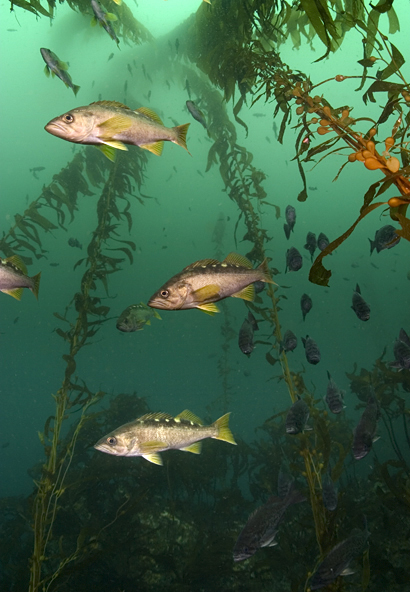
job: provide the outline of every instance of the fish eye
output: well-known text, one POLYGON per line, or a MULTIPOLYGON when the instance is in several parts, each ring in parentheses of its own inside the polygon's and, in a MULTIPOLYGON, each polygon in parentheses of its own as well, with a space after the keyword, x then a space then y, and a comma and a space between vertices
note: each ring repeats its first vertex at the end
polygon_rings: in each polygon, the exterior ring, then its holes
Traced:
POLYGON ((112 436, 113 437, 108 437, 107 439, 107 443, 111 445, 115 445, 117 442, 117 438, 112 436))
POLYGON ((163 290, 162 289, 160 293, 161 297, 162 297, 166 299, 167 297, 168 299, 169 294, 169 290, 164 290, 166 289, 163 290))
POLYGON ((72 123, 74 120, 74 116, 72 114, 68 113, 63 116, 63 120, 67 123, 72 123))

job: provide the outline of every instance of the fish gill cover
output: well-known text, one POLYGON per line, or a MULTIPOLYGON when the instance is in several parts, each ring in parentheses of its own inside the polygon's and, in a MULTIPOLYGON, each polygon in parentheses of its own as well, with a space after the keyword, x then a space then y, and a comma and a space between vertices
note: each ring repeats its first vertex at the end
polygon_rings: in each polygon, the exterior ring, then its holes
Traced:
MULTIPOLYGON (((410 383, 408 293, 410 85, 404 52, 410 21, 399 1, 383 0, 368 6, 363 2, 226 0, 187 3, 158 0, 128 6, 125 2, 17 0, 4 15, 2 41, 14 66, 3 66, 9 113, 3 125, 4 198, 1 205, 2 381, 4 423, 1 446, 4 463, 0 521, 0 588, 9 591, 104 590, 309 590, 331 585, 335 591, 377 589, 401 592, 410 578, 406 533, 410 529, 409 403, 410 383), (184 274, 181 288, 193 291, 202 309, 217 300, 222 313, 211 318, 199 310, 161 311, 161 323, 149 323, 148 299, 169 277, 194 265, 201 267, 204 284, 196 287, 184 274), (163 449, 163 465, 93 451, 96 442, 146 417, 155 427, 142 449, 154 462, 163 449), (97 106, 109 102, 111 113, 97 123, 99 140, 86 143, 80 133, 68 143, 45 133, 43 127, 60 112, 70 126, 80 109, 92 118, 97 106), (240 265, 224 257, 237 251, 249 274, 264 262, 262 287, 253 276, 235 291, 223 291, 214 269, 240 265), (223 420, 223 438, 238 446, 218 445, 212 431, 199 454, 198 433, 223 420), (286 501, 308 500, 284 512, 287 502, 276 499, 278 476, 285 465, 289 476, 286 501), (125 311, 139 301, 144 316, 134 320, 133 330, 116 331, 125 311), (244 318, 254 319, 258 330, 244 348, 239 335, 244 318), (241 550, 242 561, 234 562, 234 545, 248 521, 252 526, 241 550), (55 61, 55 78, 44 78, 40 47, 55 61), (151 133, 130 138, 130 117, 151 133), (309 293, 311 312, 301 320, 301 294, 309 293), (361 298, 357 317, 351 313, 352 293, 361 298), (189 119, 188 144, 191 156, 172 144, 184 145, 189 119), (190 412, 176 413, 187 407, 205 418, 202 423, 190 412), (371 316, 361 313, 370 298, 371 316), (163 140, 171 140, 160 158, 163 140)), ((129 440, 135 446, 140 429, 129 440)))

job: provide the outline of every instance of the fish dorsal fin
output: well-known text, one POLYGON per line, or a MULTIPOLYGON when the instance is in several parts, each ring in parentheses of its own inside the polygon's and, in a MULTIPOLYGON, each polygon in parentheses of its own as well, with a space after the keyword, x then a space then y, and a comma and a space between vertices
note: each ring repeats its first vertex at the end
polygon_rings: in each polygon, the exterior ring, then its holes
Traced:
POLYGON ((230 295, 233 297, 241 298, 248 301, 253 301, 255 296, 255 289, 253 284, 250 284, 238 292, 230 295))
POLYGON ((5 261, 13 266, 19 270, 26 275, 27 275, 27 269, 24 263, 21 258, 17 255, 13 255, 3 260, 5 261))
POLYGON ((200 267, 203 268, 212 265, 220 265, 219 261, 215 259, 202 259, 204 260, 199 260, 189 265, 183 269, 183 271, 187 271, 195 269, 200 267))
POLYGON ((161 465, 163 465, 162 459, 160 455, 157 453, 154 453, 150 454, 143 454, 142 457, 148 461, 154 464, 161 465))
POLYGON ((115 107, 130 110, 130 108, 122 103, 117 101, 101 100, 102 101, 97 101, 90 104, 93 105, 98 105, 104 107, 115 107))
POLYGON ((223 262, 224 263, 226 263, 251 269, 253 268, 251 263, 246 257, 234 252, 230 252, 227 256, 223 262))
POLYGON ((137 421, 142 422, 149 420, 154 421, 160 421, 168 419, 168 420, 172 420, 174 419, 172 415, 165 413, 159 412, 155 412, 153 413, 148 413, 140 417, 137 421))
POLYGON ((195 302, 201 303, 205 303, 207 300, 214 299, 219 297, 219 291, 220 289, 218 285, 211 284, 202 287, 192 292, 193 297, 195 302))
POLYGON ((6 290, 4 289, 0 291, 13 297, 17 300, 21 300, 21 299, 23 292, 23 288, 14 288, 16 289, 6 290))
POLYGON ((163 125, 163 123, 160 117, 152 110, 146 107, 140 107, 134 111, 135 113, 144 115, 153 121, 161 125, 163 125))
POLYGON ((185 448, 181 448, 180 450, 190 452, 196 454, 200 454, 201 452, 202 445, 201 442, 197 442, 185 448))
POLYGON ((356 284, 356 288, 355 291, 356 293, 361 294, 361 292, 360 288, 358 284, 356 284))
POLYGON ((175 417, 175 420, 181 419, 192 422, 193 423, 199 425, 203 425, 203 423, 200 418, 199 418, 194 414, 190 411, 186 409, 179 414, 175 417))
POLYGON ((112 117, 103 122, 96 127, 103 132, 101 139, 105 139, 106 138, 111 139, 115 135, 122 132, 129 130, 132 125, 132 121, 129 117, 125 115, 120 114, 112 117))
POLYGON ((143 149, 145 149, 156 155, 161 156, 163 149, 164 143, 165 142, 161 140, 156 142, 147 144, 140 144, 139 147, 143 149))

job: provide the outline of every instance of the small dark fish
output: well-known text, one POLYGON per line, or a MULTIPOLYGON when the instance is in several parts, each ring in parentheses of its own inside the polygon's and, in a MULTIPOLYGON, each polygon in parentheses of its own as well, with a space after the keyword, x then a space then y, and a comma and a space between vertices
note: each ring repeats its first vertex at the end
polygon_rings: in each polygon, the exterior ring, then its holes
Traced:
POLYGON ((370 255, 373 251, 375 248, 378 253, 383 250, 392 248, 400 242, 400 237, 396 233, 395 228, 391 225, 386 225, 376 231, 374 240, 369 239, 370 245, 370 255))
POLYGON ((178 55, 178 51, 180 46, 180 43, 178 37, 175 41, 175 46, 176 52, 178 55))
POLYGON ((128 62, 127 67, 127 68, 129 72, 131 75, 132 77, 133 75, 131 66, 128 62))
POLYGON ((253 116, 257 118, 267 117, 266 116, 266 114, 262 113, 253 113, 253 116))
POLYGON ((77 248, 82 249, 82 246, 78 240, 79 239, 73 238, 72 237, 68 239, 68 243, 70 247, 74 247, 77 248))
POLYGON ((329 408, 332 413, 337 414, 341 412, 345 406, 343 404, 343 399, 345 392, 339 389, 339 388, 332 378, 329 372, 327 372, 328 378, 329 380, 326 393, 325 400, 329 408))
POLYGON ((278 492, 278 496, 282 499, 286 498, 294 483, 294 477, 290 474, 288 466, 283 462, 282 463, 279 471, 278 478, 278 482, 277 486, 278 492))
POLYGON ((114 53, 111 53, 109 56, 107 61, 109 61, 114 57, 114 53))
POLYGON ((165 82, 167 86, 169 89, 170 91, 171 87, 170 84, 168 80, 165 80, 165 82))
POLYGON ((95 84, 95 80, 93 80, 92 83, 91 88, 94 88, 95 84))
POLYGON ((357 461, 363 458, 370 452, 373 442, 377 440, 376 433, 378 420, 380 417, 380 408, 374 392, 371 391, 365 408, 357 426, 354 431, 354 436, 352 448, 354 457, 357 461))
POLYGON ((323 233, 320 233, 318 237, 317 244, 318 247, 320 251, 323 251, 329 244, 329 240, 327 236, 323 233))
POLYGON ((297 338, 295 334, 290 330, 287 330, 284 335, 280 345, 280 352, 278 353, 282 353, 282 351, 287 352, 293 351, 297 346, 297 338))
POLYGON ((254 349, 254 331, 259 330, 258 325, 256 320, 252 313, 249 311, 248 316, 244 321, 240 329, 239 333, 238 344, 240 349, 243 353, 249 357, 254 349))
POLYGON ((45 170, 45 167, 38 166, 40 167, 35 167, 31 169, 29 169, 29 172, 31 172, 34 178, 38 180, 37 172, 39 172, 45 170))
POLYGON ((288 271, 297 271, 301 269, 303 262, 302 256, 296 248, 292 247, 287 250, 286 257, 286 266, 285 273, 288 271))
POLYGON ((278 138, 278 134, 277 125, 275 121, 273 121, 272 128, 276 141, 278 138))
POLYGON ((305 352, 306 358, 308 363, 315 365, 319 363, 321 359, 320 351, 316 342, 307 335, 306 339, 302 338, 302 341, 305 348, 305 352))
MULTIPOLYGON (((257 281, 255 282, 254 283, 255 293, 258 294, 260 293, 264 290, 265 286, 265 282, 261 281, 257 281)), ((229 221, 230 218, 228 216, 227 220, 229 221)))
POLYGON ((265 138, 268 143, 271 143, 271 141, 269 137, 267 135, 265 138))
POLYGON ((53 77, 56 76, 68 87, 66 88, 71 88, 76 96, 80 88, 80 86, 73 84, 71 77, 68 73, 68 64, 60 60, 56 54, 49 49, 45 48, 40 48, 41 55, 46 64, 45 69, 45 74, 48 76, 52 75, 53 77))
POLYGON ((198 168, 197 172, 202 178, 203 176, 203 174, 202 173, 198 168))
POLYGON ((146 70, 144 64, 141 64, 141 66, 145 79, 147 76, 146 70))
POLYGON ((148 101, 150 101, 151 96, 152 92, 153 91, 149 90, 147 96, 148 101))
POLYGON ((189 111, 195 120, 199 122, 206 130, 207 126, 204 115, 201 110, 198 109, 198 108, 193 101, 188 100, 187 102, 186 100, 186 105, 189 111))
POLYGON ((306 424, 309 418, 309 408, 307 404, 303 400, 299 398, 291 407, 288 412, 286 418, 286 433, 292 435, 296 435, 302 432, 306 428, 306 424))
POLYGON ((306 316, 310 311, 311 310, 313 305, 312 300, 306 293, 304 293, 301 298, 300 304, 304 322, 306 316))
POLYGON ((311 191, 315 191, 317 190, 317 186, 310 186, 307 188, 311 191))
POLYGON ((18 322, 19 318, 19 316, 18 316, 14 319, 13 324, 16 324, 18 322))
POLYGON ((244 560, 252 556, 259 549, 263 547, 272 546, 277 544, 274 539, 278 531, 278 528, 288 507, 294 504, 307 500, 299 491, 292 487, 285 499, 273 496, 262 506, 258 508, 251 514, 245 526, 239 536, 234 547, 233 556, 235 562, 244 560))
POLYGON ((287 239, 289 239, 291 231, 293 231, 296 221, 296 211, 294 207, 290 205, 289 204, 286 208, 285 213, 285 217, 286 223, 284 226, 285 234, 287 239))
POLYGON ((49 265, 53 267, 55 267, 59 266, 59 263, 57 262, 51 262, 49 265))
POLYGON ((174 172, 177 173, 177 169, 175 165, 173 167, 174 172))
POLYGON ((317 245, 316 235, 312 232, 308 231, 306 239, 306 245, 305 243, 304 248, 308 250, 311 256, 311 260, 313 261, 313 258, 317 245))
POLYGON ((128 86, 128 81, 126 80, 124 84, 124 92, 127 92, 128 86))
POLYGON ((368 321, 370 317, 370 308, 366 301, 362 298, 359 285, 357 284, 354 292, 352 298, 352 308, 359 319, 363 321, 368 321))
POLYGON ((333 511, 337 508, 338 498, 337 490, 331 478, 331 471, 329 463, 328 470, 324 475, 322 481, 322 498, 324 506, 328 511, 333 511))
POLYGON ((410 339, 408 335, 403 328, 401 328, 398 339, 396 339, 394 346, 394 356, 396 361, 389 363, 390 367, 399 369, 399 371, 406 369, 410 370, 410 339))
MULTIPOLYGON (((190 100, 191 98, 191 91, 190 84, 188 79, 186 79, 185 88, 186 92, 187 91, 189 98, 190 100)), ((189 110, 189 107, 188 108, 189 110)))
POLYGON ((7 32, 17 32, 17 29, 7 29, 7 32))
POLYGON ((117 36, 111 23, 117 19, 116 15, 108 12, 107 13, 105 9, 98 0, 91 0, 91 7, 94 14, 92 21, 92 25, 96 25, 98 23, 119 46, 119 40, 117 36))
POLYGON ((365 547, 369 534, 366 526, 364 532, 357 529, 353 529, 349 537, 334 547, 320 564, 311 578, 309 586, 310 590, 315 591, 329 585, 340 576, 345 576, 354 573, 349 567, 350 562, 358 555, 362 553, 365 547))

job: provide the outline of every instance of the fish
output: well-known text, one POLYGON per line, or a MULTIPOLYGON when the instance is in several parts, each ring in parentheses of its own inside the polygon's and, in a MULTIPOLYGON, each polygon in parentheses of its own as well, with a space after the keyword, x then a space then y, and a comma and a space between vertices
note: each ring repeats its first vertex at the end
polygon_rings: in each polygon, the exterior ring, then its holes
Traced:
POLYGON ((179 145, 188 151, 186 143, 186 134, 190 123, 170 128, 165 127, 159 117, 152 111, 144 106, 134 111, 125 105, 115 101, 98 101, 86 106, 76 108, 51 120, 45 127, 46 131, 55 136, 74 143, 97 145, 110 160, 114 160, 115 149, 122 150, 127 150, 126 144, 134 145, 147 150, 157 155, 161 155, 164 141, 169 141, 179 145))
POLYGON ((78 248, 82 250, 82 244, 75 238, 71 237, 68 239, 68 243, 70 247, 78 248))
POLYGON ((117 20, 117 16, 114 14, 105 11, 105 10, 98 0, 91 0, 91 7, 93 11, 94 16, 91 22, 92 26, 94 26, 98 23, 119 46, 119 40, 117 36, 111 23, 112 22, 117 20))
POLYGON ((225 441, 237 445, 228 424, 230 413, 227 413, 210 425, 203 425, 200 419, 187 409, 175 417, 165 413, 148 413, 137 419, 121 426, 100 439, 93 447, 98 450, 116 456, 141 456, 148 461, 159 465, 163 464, 159 452, 175 449, 191 452, 199 455, 201 451, 201 439, 212 438, 225 441))
POLYGON ((141 303, 128 306, 121 314, 117 321, 116 325, 117 329, 123 332, 133 332, 143 330, 144 326, 151 324, 150 319, 154 317, 161 320, 159 313, 142 302, 141 303))
POLYGON ((362 298, 359 285, 357 284, 354 292, 352 298, 352 304, 351 308, 355 313, 359 320, 368 321, 370 317, 370 307, 366 301, 362 298))
POLYGON ((302 341, 305 348, 305 353, 307 362, 311 364, 315 365, 319 363, 321 359, 321 354, 317 344, 314 340, 307 335, 306 339, 302 338, 302 341))
POLYGON ((311 191, 315 191, 317 190, 317 186, 310 186, 307 188, 311 191))
POLYGON ((391 225, 386 225, 376 231, 374 240, 369 239, 370 245, 370 253, 371 255, 375 249, 378 253, 383 250, 392 248, 397 245, 400 241, 400 236, 397 235, 395 228, 391 225))
POLYGON ((38 179, 37 172, 41 172, 41 171, 45 170, 45 167, 39 166, 38 167, 34 167, 28 170, 30 171, 35 179, 38 179))
POLYGON ((313 258, 317 245, 316 235, 312 232, 308 231, 306 239, 306 245, 305 243, 304 248, 308 250, 311 256, 311 260, 313 261, 313 258))
POLYGON ((338 497, 337 490, 331 478, 331 472, 330 465, 329 463, 328 468, 322 479, 322 500, 325 508, 329 511, 334 511, 337 507, 338 501, 338 497))
POLYGON ((197 107, 193 101, 189 100, 185 102, 188 109, 188 110, 196 121, 198 121, 207 131, 207 126, 204 115, 201 110, 197 107))
POLYGON ((282 463, 279 472, 278 477, 278 481, 277 486, 278 496, 282 499, 286 498, 294 483, 294 477, 290 474, 288 466, 283 462, 282 463))
POLYGON ((366 456, 370 451, 373 443, 377 440, 376 433, 378 421, 380 417, 380 408, 374 392, 372 390, 369 395, 367 403, 362 415, 354 431, 354 435, 352 447, 353 455, 356 460, 360 460, 366 456))
POLYGON ((276 141, 278 138, 278 130, 277 125, 275 121, 273 121, 272 128, 276 141))
POLYGON ((389 365, 390 367, 399 369, 399 371, 406 369, 410 371, 410 339, 408 335, 405 330, 401 328, 398 339, 396 339, 394 346, 394 352, 395 362, 390 362, 389 365))
POLYGON ((262 113, 253 113, 253 116, 257 118, 267 117, 266 116, 266 114, 262 113))
POLYGON ((257 322, 253 315, 249 310, 248 316, 243 322, 239 332, 238 344, 240 349, 243 353, 249 357, 254 349, 254 331, 259 329, 257 322))
POLYGON ((235 562, 243 561, 256 553, 259 548, 276 545, 275 537, 278 531, 278 527, 281 522, 288 507, 294 504, 304 502, 306 499, 303 494, 293 487, 291 487, 285 499, 272 495, 266 503, 255 510, 249 517, 235 544, 233 551, 233 558, 235 562))
POLYGON ((345 576, 354 573, 349 567, 350 562, 358 555, 362 553, 365 547, 369 534, 366 526, 364 531, 357 529, 353 529, 349 537, 335 546, 327 555, 317 568, 314 573, 310 581, 309 588, 313 591, 321 589, 330 584, 339 576, 345 576))
POLYGON ((284 335, 282 340, 280 343, 280 349, 279 353, 286 352, 290 352, 294 350, 297 346, 297 338, 295 334, 290 330, 287 330, 284 335))
POLYGON ((284 226, 285 234, 287 239, 289 239, 291 231, 293 231, 296 221, 296 211, 294 207, 290 205, 288 205, 285 210, 285 218, 286 222, 284 226))
MULTIPOLYGON (((186 79, 185 86, 185 88, 188 94, 189 98, 190 100, 191 98, 191 91, 190 84, 188 79, 186 79)), ((188 110, 189 108, 187 104, 188 110)))
POLYGON ((16 324, 18 322, 19 318, 19 316, 18 316, 14 319, 13 324, 16 324))
POLYGON ((73 84, 71 77, 68 73, 68 65, 64 62, 59 59, 56 54, 49 49, 45 48, 40 48, 41 55, 46 64, 45 69, 45 74, 50 77, 50 71, 53 77, 56 76, 69 88, 72 89, 75 95, 75 97, 80 89, 80 86, 73 84))
POLYGON ((165 82, 169 90, 171 89, 171 87, 169 82, 166 78, 165 82))
POLYGON ((296 435, 302 432, 306 429, 311 429, 306 427, 307 422, 309 418, 309 408, 303 399, 299 398, 290 408, 287 414, 285 424, 286 433, 292 435, 296 435))
POLYGON ((109 61, 114 57, 114 53, 111 53, 109 56, 107 61, 109 61))
POLYGON ((345 407, 343 401, 345 391, 339 389, 339 388, 332 378, 329 372, 327 372, 328 380, 329 380, 326 393, 325 400, 330 410, 333 414, 337 414, 341 412, 345 407))
POLYGON ((330 242, 328 238, 324 233, 320 233, 317 240, 317 245, 320 251, 323 251, 330 243, 330 242))
POLYGON ((124 84, 124 91, 126 94, 128 87, 128 81, 126 80, 124 84))
POLYGON ((312 300, 306 293, 304 293, 301 298, 301 299, 300 303, 303 317, 303 321, 305 321, 306 316, 310 311, 311 310, 313 305, 312 300))
POLYGON ((51 262, 49 265, 53 267, 55 267, 59 266, 59 263, 57 262, 51 262))
POLYGON ((221 262, 215 259, 204 259, 191 264, 169 280, 149 299, 148 306, 168 310, 176 310, 197 308, 211 315, 220 311, 214 303, 228 297, 238 297, 252 302, 255 292, 253 282, 260 280, 269 283, 274 283, 270 277, 266 259, 255 270, 247 258, 236 253, 231 253, 221 262))
POLYGON ((127 68, 129 72, 131 75, 132 77, 133 75, 131 66, 128 62, 127 67, 127 68))
POLYGON ((180 48, 180 43, 178 38, 176 38, 175 42, 175 46, 176 52, 178 55, 179 46, 180 48))
POLYGON ((257 281, 253 283, 255 290, 255 294, 259 294, 260 293, 264 290, 265 286, 265 282, 260 280, 257 281))
POLYGON ((290 271, 296 271, 300 270, 303 264, 303 260, 302 256, 296 248, 292 247, 286 251, 286 267, 285 272, 290 271))
POLYGON ((0 257, 0 291, 13 297, 18 300, 21 300, 23 288, 28 288, 38 300, 38 295, 40 282, 41 272, 31 277, 28 276, 26 266, 17 254, 12 256, 4 259, 0 257))

